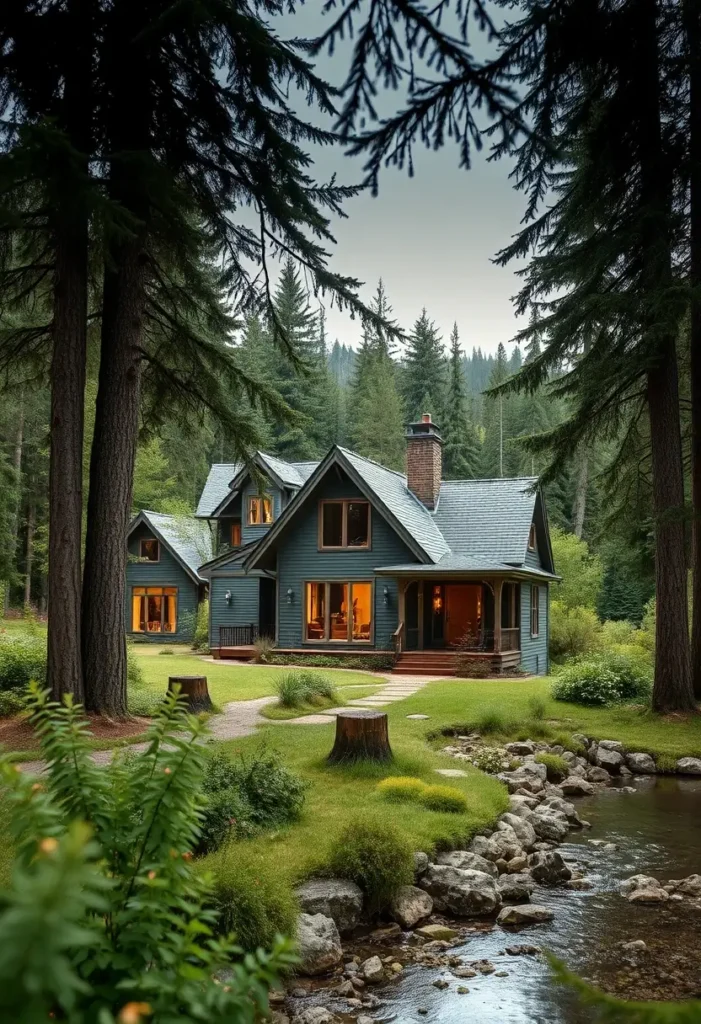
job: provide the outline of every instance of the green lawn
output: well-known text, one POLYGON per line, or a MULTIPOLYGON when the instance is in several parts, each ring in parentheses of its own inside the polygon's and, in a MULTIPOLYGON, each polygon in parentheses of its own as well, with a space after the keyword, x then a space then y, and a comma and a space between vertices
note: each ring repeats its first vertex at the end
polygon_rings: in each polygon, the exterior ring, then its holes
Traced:
POLYGON ((274 721, 283 721, 321 712, 327 709, 344 706, 347 701, 374 695, 381 687, 377 686, 364 686, 355 684, 348 686, 339 685, 335 699, 322 698, 315 703, 306 703, 292 707, 286 707, 276 703, 264 706, 260 712, 261 716, 274 721))

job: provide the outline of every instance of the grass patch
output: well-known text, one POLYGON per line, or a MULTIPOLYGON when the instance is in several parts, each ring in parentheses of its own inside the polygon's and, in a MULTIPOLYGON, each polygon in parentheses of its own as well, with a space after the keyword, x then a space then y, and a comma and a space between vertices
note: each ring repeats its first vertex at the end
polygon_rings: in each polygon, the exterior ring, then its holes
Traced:
POLYGON ((548 782, 558 783, 567 777, 569 773, 569 765, 561 756, 554 754, 540 753, 535 756, 536 763, 544 764, 546 768, 548 782))
POLYGON ((443 785, 432 785, 426 787, 421 795, 421 803, 430 810, 451 813, 465 813, 468 809, 468 802, 465 794, 455 787, 443 785))
POLYGON ((369 686, 365 687, 356 685, 348 687, 339 687, 336 695, 332 698, 320 698, 311 703, 306 702, 294 707, 285 707, 278 703, 269 704, 260 709, 261 716, 274 721, 283 721, 321 712, 330 708, 343 706, 348 699, 357 699, 373 695, 381 688, 377 686, 369 686))
POLYGON ((377 790, 384 798, 393 803, 414 802, 420 800, 427 788, 427 784, 418 778, 406 777, 390 777, 381 781, 377 786, 377 790))
POLYGON ((336 839, 330 852, 329 867, 332 874, 354 881, 364 892, 366 905, 372 914, 384 909, 401 886, 412 884, 414 876, 413 849, 405 833, 393 823, 381 822, 367 818, 359 818, 349 822, 336 839))

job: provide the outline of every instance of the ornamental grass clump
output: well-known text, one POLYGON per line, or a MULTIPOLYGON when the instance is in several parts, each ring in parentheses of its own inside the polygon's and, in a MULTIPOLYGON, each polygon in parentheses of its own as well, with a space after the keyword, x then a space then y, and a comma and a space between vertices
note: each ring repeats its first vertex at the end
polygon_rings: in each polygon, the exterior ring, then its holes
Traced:
POLYGON ((303 669, 298 669, 283 673, 276 681, 279 704, 284 707, 293 708, 325 701, 335 701, 337 698, 335 685, 330 678, 319 673, 303 669))
POLYGON ((569 774, 569 766, 566 760, 557 754, 540 753, 535 756, 535 762, 541 764, 545 765, 547 774, 548 781, 556 783, 566 778, 569 774))
POLYGON ((381 781, 377 787, 377 791, 387 800, 395 803, 419 801, 427 788, 426 784, 418 778, 405 776, 389 777, 381 781))
POLYGON ((644 700, 649 700, 651 689, 650 675, 637 664, 622 656, 602 656, 602 657, 579 660, 563 669, 556 678, 552 691, 553 699, 591 706, 604 706, 644 700))
POLYGON ((353 880, 364 891, 366 909, 373 914, 379 913, 387 907, 401 886, 412 884, 414 877, 414 864, 413 851, 403 832, 390 823, 364 818, 358 818, 350 821, 333 842, 328 861, 329 872, 337 877, 353 880))
POLYGON ((276 939, 267 953, 260 949, 247 958, 231 938, 215 939, 218 922, 211 879, 192 863, 201 825, 206 726, 172 693, 160 705, 143 751, 101 767, 94 763, 87 722, 78 706, 53 704, 37 684, 31 688, 28 703, 47 769, 40 778, 19 771, 5 759, 0 759, 0 770, 15 848, 11 886, 0 894, 0 1020, 126 1021, 135 1006, 146 1020, 192 1023, 230 1020, 250 1024, 268 1016, 267 991, 294 961, 289 941, 276 939), (225 987, 215 980, 222 972, 228 973, 225 987))
POLYGON ((432 785, 426 787, 421 797, 421 801, 426 808, 435 811, 453 813, 465 813, 468 809, 467 797, 457 788, 443 785, 432 785))

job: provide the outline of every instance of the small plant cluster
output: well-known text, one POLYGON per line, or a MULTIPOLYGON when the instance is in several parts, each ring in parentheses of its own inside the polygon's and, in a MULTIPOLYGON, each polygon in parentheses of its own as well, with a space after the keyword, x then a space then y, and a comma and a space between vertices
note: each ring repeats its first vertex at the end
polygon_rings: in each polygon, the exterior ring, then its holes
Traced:
POLYGON ((262 744, 251 757, 240 756, 238 760, 231 759, 223 750, 212 753, 206 760, 202 788, 205 799, 199 849, 205 852, 215 851, 228 839, 249 837, 264 829, 278 826, 298 819, 303 807, 307 785, 298 775, 286 767, 278 752, 262 744))
POLYGON ((267 657, 267 663, 279 666, 313 666, 321 668, 342 668, 361 671, 374 671, 378 672, 391 670, 394 665, 394 657, 391 653, 363 656, 341 655, 337 656, 327 655, 284 655, 271 652, 267 657))
POLYGON ((490 774, 496 774, 504 770, 504 753, 500 749, 492 747, 483 747, 476 752, 470 761, 475 767, 484 772, 490 774))
POLYGON ((301 707, 305 705, 320 703, 327 700, 333 701, 337 699, 335 686, 332 680, 321 674, 308 670, 299 669, 283 673, 276 681, 276 687, 280 705, 289 708, 301 707))
POLYGON ((254 648, 253 661, 260 664, 267 664, 272 662, 271 656, 275 647, 275 643, 273 638, 269 636, 260 636, 254 641, 253 648, 254 648))
POLYGON ((558 674, 552 689, 552 695, 557 700, 591 706, 604 706, 649 699, 651 683, 649 674, 630 659, 620 655, 595 657, 578 660, 565 668, 558 674))
POLYGON ((0 895, 0 1018, 19 1022, 49 1020, 119 1022, 148 1020, 253 1024, 268 1013, 267 990, 294 961, 289 943, 278 939, 270 953, 261 950, 247 957, 229 938, 218 939, 211 882, 203 872, 195 869, 192 858, 200 832, 206 727, 201 720, 189 714, 174 694, 163 701, 152 724, 144 752, 101 768, 92 761, 88 726, 79 706, 53 704, 39 686, 33 683, 27 705, 49 770, 40 779, 23 773, 3 758, 0 769, 10 814, 15 853, 11 886, 0 895), (226 985, 214 980, 226 970, 226 985))
POLYGON ((370 913, 379 913, 387 907, 400 887, 412 884, 414 877, 414 861, 412 848, 401 831, 389 823, 362 818, 350 821, 332 844, 328 863, 330 872, 334 876, 353 880, 365 893, 365 904, 370 913))
POLYGON ((430 810, 452 813, 465 813, 468 808, 468 803, 464 794, 457 788, 444 785, 429 785, 417 778, 403 776, 386 778, 378 784, 377 791, 386 799, 394 803, 409 802, 421 803, 430 810))
POLYGON ((535 762, 545 765, 547 774, 548 781, 556 783, 566 778, 569 774, 569 765, 562 757, 556 754, 540 753, 535 756, 535 762))
POLYGON ((45 637, 30 630, 0 635, 0 691, 14 692, 21 700, 29 683, 33 681, 44 683, 46 676, 46 665, 47 649, 45 637))
POLYGON ((205 600, 199 605, 196 616, 193 635, 192 648, 203 653, 209 649, 209 601, 205 600))

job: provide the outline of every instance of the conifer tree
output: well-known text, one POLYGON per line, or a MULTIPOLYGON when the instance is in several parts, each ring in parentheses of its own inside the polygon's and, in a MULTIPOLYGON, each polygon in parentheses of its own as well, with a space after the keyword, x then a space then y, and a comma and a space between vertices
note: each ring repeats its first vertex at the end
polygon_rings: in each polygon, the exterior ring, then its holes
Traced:
POLYGON ((455 323, 451 335, 450 364, 445 419, 442 429, 444 443, 443 448, 443 466, 446 479, 465 479, 477 477, 479 471, 480 449, 474 426, 469 417, 462 363, 462 358, 457 323, 455 323))
MULTIPOLYGON (((485 434, 482 448, 481 475, 486 478, 495 478, 513 475, 509 471, 507 445, 510 434, 510 427, 508 398, 501 394, 485 395, 485 410, 484 414, 485 434)), ((490 390, 501 386, 509 377, 505 346, 499 342, 495 364, 489 378, 488 386, 490 390)))
POLYGON ((441 428, 445 412, 446 390, 446 374, 445 355, 442 340, 434 322, 429 319, 426 309, 424 307, 408 339, 404 359, 404 396, 407 415, 410 420, 418 420, 423 413, 431 413, 434 422, 441 428))

